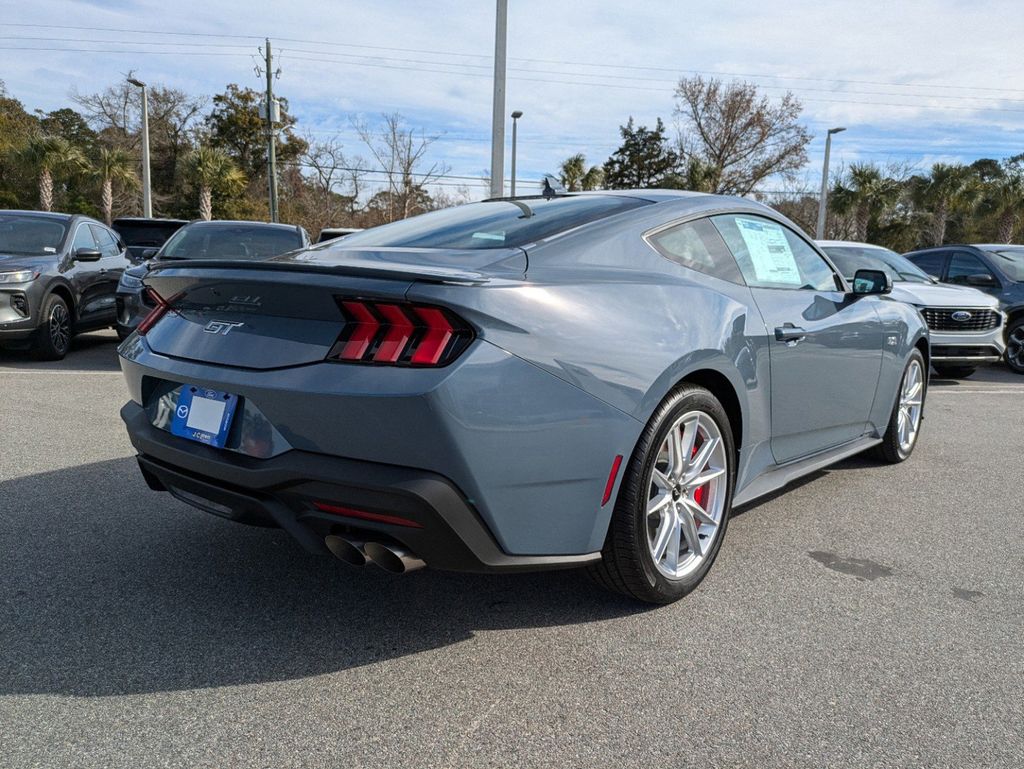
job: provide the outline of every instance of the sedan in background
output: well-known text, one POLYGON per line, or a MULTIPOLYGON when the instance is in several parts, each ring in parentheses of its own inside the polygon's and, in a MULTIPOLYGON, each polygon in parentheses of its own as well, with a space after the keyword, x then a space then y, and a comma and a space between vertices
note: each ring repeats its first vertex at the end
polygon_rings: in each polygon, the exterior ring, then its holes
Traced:
POLYGON ((115 322, 115 291, 123 271, 130 266, 125 247, 116 233, 97 221, 86 216, 28 211, 0 211, 0 347, 28 349, 39 359, 59 360, 68 352, 74 334, 113 326, 115 322))
POLYGON ((160 249, 147 249, 143 254, 149 261, 126 270, 121 278, 116 290, 117 332, 121 339, 126 338, 153 307, 152 301, 143 289, 143 278, 151 266, 169 261, 212 259, 233 260, 256 260, 265 259, 309 246, 309 236, 302 227, 283 224, 242 221, 195 221, 177 230, 160 249))
POLYGON ((922 270, 942 282, 954 285, 971 286, 995 297, 1006 316, 1005 333, 1005 362, 1015 373, 1024 374, 1024 246, 1005 244, 978 244, 974 245, 951 245, 912 252, 904 255, 922 270))
POLYGON ((860 269, 876 269, 886 271, 893 284, 892 297, 913 305, 920 310, 930 329, 931 363, 939 377, 965 378, 971 375, 978 366, 998 362, 1004 353, 1003 316, 995 299, 973 288, 962 286, 941 285, 907 259, 888 249, 870 244, 845 241, 817 241, 819 245, 849 280, 860 269))
MULTIPOLYGON (((695 588, 709 571, 723 542, 731 508, 772 493, 795 479, 867 449, 892 464, 909 458, 918 438, 927 387, 928 329, 916 309, 889 297, 890 281, 884 271, 859 270, 850 283, 792 223, 768 207, 748 200, 662 189, 498 199, 442 210, 352 234, 339 241, 263 261, 161 260, 144 279, 157 305, 118 351, 131 398, 121 411, 147 484, 205 511, 241 522, 280 526, 311 551, 400 573, 425 565, 442 569, 492 571, 587 567, 597 583, 643 601, 667 604, 695 588)), ((884 506, 857 512, 882 519, 890 513, 884 506)))
POLYGON ((147 251, 151 249, 158 249, 179 229, 188 224, 188 220, 133 217, 124 217, 113 220, 111 227, 121 236, 123 241, 127 246, 130 258, 133 263, 140 263, 145 260, 147 251))

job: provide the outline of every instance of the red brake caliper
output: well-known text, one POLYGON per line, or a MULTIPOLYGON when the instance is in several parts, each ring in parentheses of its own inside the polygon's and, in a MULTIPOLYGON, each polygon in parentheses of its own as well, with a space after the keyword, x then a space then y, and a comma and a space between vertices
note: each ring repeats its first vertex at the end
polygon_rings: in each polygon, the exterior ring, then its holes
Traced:
MULTIPOLYGON (((708 492, 709 482, 696 489, 694 493, 694 500, 697 504, 706 509, 706 497, 708 492)), ((700 446, 695 443, 691 459, 697 454, 700 446)), ((697 525, 700 526, 700 521, 696 521, 697 525)))

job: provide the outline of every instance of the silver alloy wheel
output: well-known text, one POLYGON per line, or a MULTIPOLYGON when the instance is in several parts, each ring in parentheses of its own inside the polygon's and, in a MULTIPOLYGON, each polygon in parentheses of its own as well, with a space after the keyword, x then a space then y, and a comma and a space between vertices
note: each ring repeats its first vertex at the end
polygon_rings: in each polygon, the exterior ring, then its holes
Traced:
POLYGON ((68 313, 63 304, 58 303, 52 308, 49 319, 49 332, 51 343, 55 350, 62 353, 66 351, 70 338, 70 321, 68 313))
POLYGON ((1024 371, 1024 325, 1015 327, 1007 338, 1006 360, 1011 367, 1019 371, 1024 371))
POLYGON ((722 529, 727 492, 727 453, 720 429, 710 415, 700 411, 691 411, 681 416, 672 426, 659 449, 650 477, 646 516, 649 551, 658 570, 669 579, 682 579, 698 568, 714 545, 722 529))
POLYGON ((923 368, 919 360, 915 359, 909 363, 904 375, 900 391, 897 422, 897 440, 901 454, 907 454, 912 449, 918 433, 922 411, 924 390, 923 368))

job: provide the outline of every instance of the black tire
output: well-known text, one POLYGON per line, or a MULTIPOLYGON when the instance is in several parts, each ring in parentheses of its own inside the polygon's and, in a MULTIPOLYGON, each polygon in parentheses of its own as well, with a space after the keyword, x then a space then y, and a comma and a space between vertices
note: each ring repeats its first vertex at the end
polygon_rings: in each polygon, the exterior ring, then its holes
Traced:
POLYGON ((1014 372, 1018 374, 1024 374, 1024 318, 1019 318, 1011 323, 1007 329, 1006 334, 1006 346, 1005 361, 1008 367, 1014 372))
POLYGON ((908 358, 907 362, 901 375, 897 392, 889 423, 881 443, 874 450, 875 456, 885 462, 895 464, 905 461, 912 453, 920 433, 920 428, 927 391, 927 383, 926 368, 923 357, 919 350, 915 349, 908 358), (917 429, 908 447, 901 446, 899 435, 899 420, 901 395, 906 377, 911 368, 915 363, 920 367, 921 377, 921 409, 917 429))
POLYGON ((723 541, 730 514, 735 478, 736 457, 732 432, 728 417, 720 402, 705 388, 686 384, 671 393, 658 408, 645 428, 624 471, 600 562, 587 568, 589 576, 601 586, 644 602, 666 604, 676 601, 695 589, 711 568, 723 541), (648 545, 647 506, 653 471, 658 453, 669 431, 679 417, 691 411, 699 411, 711 418, 720 432, 725 449, 725 491, 724 506, 714 541, 695 570, 683 578, 670 579, 657 568, 648 545))
POLYGON ((48 360, 53 361, 63 359, 70 348, 72 332, 72 321, 70 312, 65 300, 55 294, 50 294, 44 301, 42 307, 42 321, 36 336, 35 344, 32 350, 32 357, 38 360, 48 360))
POLYGON ((952 366, 933 364, 936 373, 940 378, 957 379, 963 379, 967 378, 976 372, 976 367, 970 366, 952 366))

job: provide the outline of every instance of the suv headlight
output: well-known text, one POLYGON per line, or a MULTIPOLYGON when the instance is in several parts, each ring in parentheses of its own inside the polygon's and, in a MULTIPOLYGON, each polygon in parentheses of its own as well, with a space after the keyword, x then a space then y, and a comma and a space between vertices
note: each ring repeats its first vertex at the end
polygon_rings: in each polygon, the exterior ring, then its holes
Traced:
POLYGON ((129 274, 126 272, 121 275, 119 282, 119 288, 128 289, 138 289, 143 286, 143 282, 141 278, 129 274))
POLYGON ((35 270, 27 269, 29 270, 23 270, 0 272, 0 284, 4 283, 9 284, 29 282, 38 277, 40 273, 35 270))

